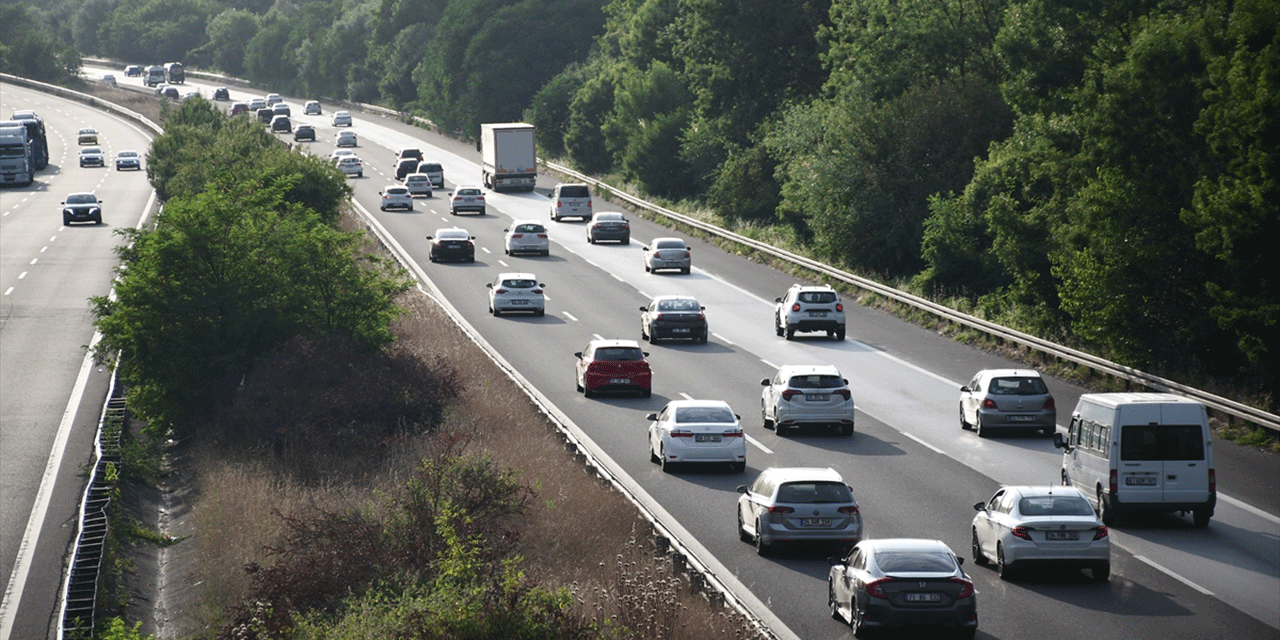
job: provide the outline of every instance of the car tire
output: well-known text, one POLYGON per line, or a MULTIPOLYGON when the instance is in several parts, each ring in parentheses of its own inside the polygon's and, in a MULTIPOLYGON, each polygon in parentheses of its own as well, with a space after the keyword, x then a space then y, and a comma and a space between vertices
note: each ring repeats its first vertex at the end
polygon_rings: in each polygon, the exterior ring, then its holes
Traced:
POLYGON ((1095 582, 1107 582, 1109 579, 1111 569, 1109 561, 1095 564, 1090 570, 1093 578, 1095 582))
MULTIPOLYGON (((650 456, 650 461, 653 463, 661 463, 661 458, 658 454, 654 452, 651 445, 648 447, 650 456)), ((740 531, 741 533, 741 526, 740 531)))
POLYGON ((63 226, 68 226, 71 222, 70 218, 64 214, 63 219, 63 226))
POLYGON ((647 273, 651 273, 651 269, 647 262, 644 266, 644 271, 647 273))
POLYGON ((585 398, 594 398, 596 394, 594 391, 584 385, 582 389, 585 398))
POLYGON ((959 411, 959 416, 960 426, 962 430, 968 431, 971 427, 967 421, 966 421, 963 408, 963 404, 960 404, 959 411))
POLYGON ((629 238, 627 239, 623 239, 621 242, 622 245, 629 245, 630 243, 629 238))
POLYGON ((755 524, 755 532, 753 539, 756 549, 758 555, 763 557, 770 555, 771 551, 770 545, 765 543, 761 534, 762 530, 758 518, 755 524))
POLYGON ((645 388, 641 393, 641 397, 644 398, 650 398, 651 396, 651 388, 645 388))
POLYGON ((584 387, 575 377, 575 387, 577 392, 584 392, 584 387))
POLYGON ((785 336, 784 334, 785 339, 789 341, 794 339, 794 335, 795 331, 792 327, 786 327, 784 331, 785 331, 785 336))
POLYGON ((774 421, 768 418, 764 407, 762 402, 761 413, 761 418, 762 426, 766 429, 770 430, 774 429, 774 421))
POLYGON ((836 341, 844 341, 846 337, 846 330, 842 327, 838 330, 837 330, 834 337, 836 341))
POLYGON ((739 539, 744 542, 752 542, 754 537, 745 530, 740 508, 736 508, 737 514, 737 526, 739 539))
POLYGON ((706 333, 704 333, 697 339, 697 343, 700 344, 706 344, 708 340, 708 337, 706 333))
POLYGON ((691 270, 688 266, 685 268, 681 269, 681 273, 685 275, 686 275, 690 274, 691 270))
POLYGON ((1098 488, 1096 494, 1098 506, 1097 507, 1097 513, 1098 517, 1106 526, 1110 527, 1114 525, 1116 519, 1113 509, 1107 507, 1102 490, 1098 488))
POLYGON ((856 596, 850 600, 850 617, 849 624, 855 638, 867 638, 870 633, 870 629, 864 625, 858 613, 856 596))
POLYGON ((539 309, 535 312, 535 316, 538 317, 544 317, 545 315, 545 308, 541 309, 539 309))
POLYGON ((1208 526, 1213 514, 1213 510, 1209 508, 1203 508, 1201 509, 1195 509, 1192 511, 1193 519, 1193 523, 1196 528, 1203 528, 1208 526))
POLYGON ((784 336, 784 330, 779 318, 775 315, 775 331, 776 335, 780 337, 784 336))
POLYGON ((1066 469, 1062 469, 1060 473, 1060 481, 1063 486, 1071 486, 1069 476, 1066 469))
POLYGON ((985 555, 981 551, 977 534, 975 528, 972 532, 971 547, 971 554, 974 564, 980 566, 986 566, 989 562, 985 555))
POLYGON ((506 255, 510 256, 511 254, 510 250, 508 248, 504 248, 504 255, 506 255))
POLYGON ((1001 580, 1007 581, 1012 579, 1013 575, 1013 567, 1009 564, 1005 562, 1004 554, 1002 545, 998 542, 996 554, 996 570, 1001 580))
POLYGON ((990 428, 984 431, 983 426, 983 421, 980 414, 978 415, 974 427, 976 434, 981 438, 987 438, 990 434, 990 428))
POLYGON ((830 615, 832 619, 843 623, 844 621, 840 614, 838 605, 834 594, 834 590, 829 580, 828 589, 828 603, 830 615))
POLYGON ((665 454, 665 450, 663 447, 659 452, 660 461, 659 462, 662 472, 668 474, 673 473, 675 469, 675 463, 669 461, 665 454))
POLYGON ((595 242, 594 238, 589 234, 587 236, 587 240, 589 244, 594 244, 595 242))
MULTIPOLYGON (((102 219, 100 214, 94 217, 94 220, 95 224, 101 225, 102 223, 102 219)), ((1207 517, 1206 519, 1206 525, 1207 523, 1207 517)))

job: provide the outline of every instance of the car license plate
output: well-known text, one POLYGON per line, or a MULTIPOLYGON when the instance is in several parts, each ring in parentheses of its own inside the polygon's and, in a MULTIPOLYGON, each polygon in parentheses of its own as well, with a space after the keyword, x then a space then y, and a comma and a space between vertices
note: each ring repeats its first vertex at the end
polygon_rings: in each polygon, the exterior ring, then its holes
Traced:
POLYGON ((672 333, 687 333, 691 330, 687 328, 675 328, 671 330, 674 332, 672 333))
POLYGON ((1026 415, 1011 415, 1006 417, 1010 421, 1032 421, 1034 418, 1034 416, 1026 415))
POLYGON ((1125 485, 1152 486, 1156 485, 1157 481, 1155 477, 1147 476, 1130 476, 1125 478, 1125 485))
POLYGON ((1048 531, 1046 534, 1046 540, 1052 541, 1063 540, 1073 541, 1078 540, 1078 532, 1074 531, 1048 531))
POLYGON ((610 378, 610 384, 630 384, 630 379, 626 378, 610 378))
POLYGON ((695 442, 721 442, 723 437, 719 434, 695 434, 695 442))
POLYGON ((511 304, 516 305, 524 305, 528 304, 528 301, 524 300, 522 300, 516 299, 518 300, 513 300, 512 299, 511 304))
POLYGON ((827 394, 806 394, 804 398, 808 401, 828 401, 830 396, 827 394))
POLYGON ((907 602, 924 602, 928 603, 941 601, 941 594, 937 593, 908 593, 904 595, 907 602))
POLYGON ((830 518, 803 518, 801 523, 803 527, 831 527, 831 522, 830 518))
POLYGON ((826 317, 827 312, 823 311, 812 311, 808 313, 810 317, 826 317))

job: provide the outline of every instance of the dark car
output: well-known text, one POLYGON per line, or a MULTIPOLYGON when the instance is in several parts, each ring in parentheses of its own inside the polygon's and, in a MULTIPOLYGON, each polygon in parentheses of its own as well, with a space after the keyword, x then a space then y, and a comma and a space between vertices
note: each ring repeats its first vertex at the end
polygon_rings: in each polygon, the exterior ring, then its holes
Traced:
POLYGON ((270 130, 273 132, 283 132, 288 133, 292 132, 292 124, 289 116, 283 115, 277 115, 272 118, 270 125, 270 130))
POLYGON ((587 241, 593 244, 600 241, 617 241, 621 244, 626 245, 630 242, 630 232, 629 221, 619 212, 599 212, 594 215, 587 228, 587 241))
POLYGON ((124 68, 124 75, 128 77, 137 77, 142 75, 142 67, 139 65, 129 65, 124 68))
POLYGON ((415 158, 402 158, 396 162, 395 176, 397 180, 403 180, 408 175, 416 172, 416 169, 419 163, 419 160, 415 158))
POLYGON ((674 339, 689 340, 699 343, 706 343, 708 336, 708 325, 704 312, 705 308, 694 297, 678 295, 655 296, 648 305, 640 307, 641 337, 655 344, 664 339, 674 339))
POLYGON ((829 575, 828 604, 832 617, 853 627, 856 636, 862 637, 872 629, 892 629, 929 626, 950 628, 966 638, 974 638, 978 625, 974 584, 961 567, 962 561, 942 541, 918 539, 876 539, 859 542, 844 558, 832 558, 829 575))
POLYGON ((274 110, 270 108, 259 108, 256 112, 258 119, 265 124, 269 124, 275 116, 274 110))
POLYGON ((235 116, 244 113, 249 113, 249 107, 247 103, 241 102, 233 103, 230 109, 230 115, 235 116))
POLYGON ((297 127, 294 132, 294 141, 315 141, 316 137, 314 126, 304 124, 297 127))
POLYGON ((602 391, 640 392, 641 397, 651 397, 652 371, 646 358, 648 354, 642 351, 638 343, 631 340, 592 340, 583 351, 574 354, 577 359, 575 368, 577 389, 589 398, 602 391))
POLYGON ((212 93, 212 99, 216 101, 226 101, 230 100, 229 91, 226 87, 216 87, 212 93))
POLYGON ((100 225, 102 221, 101 201, 97 199, 95 194, 87 192, 69 194, 66 200, 62 202, 62 216, 63 224, 67 225, 73 222, 81 222, 90 221, 100 225))
POLYGON ((167 86, 160 90, 159 94, 165 97, 175 100, 181 99, 181 95, 177 87, 171 86, 167 86))
POLYGON ((427 236, 427 239, 432 240, 428 259, 432 262, 451 260, 474 262, 475 251, 474 238, 466 230, 455 227, 437 230, 434 236, 427 236))

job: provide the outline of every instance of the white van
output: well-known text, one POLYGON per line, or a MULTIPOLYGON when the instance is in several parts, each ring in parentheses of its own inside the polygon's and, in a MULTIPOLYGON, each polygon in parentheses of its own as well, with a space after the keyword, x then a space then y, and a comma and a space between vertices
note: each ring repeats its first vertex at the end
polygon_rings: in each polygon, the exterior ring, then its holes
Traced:
POLYGON ((1212 451, 1212 441, 1205 405, 1183 397, 1161 393, 1107 393, 1082 395, 1072 415, 1068 433, 1055 433, 1054 445, 1064 450, 1061 478, 1064 485, 1074 486, 1090 498, 1104 524, 1111 525, 1117 515, 1128 512, 1176 511, 1191 512, 1196 526, 1205 527, 1213 515, 1216 503, 1216 482, 1212 451))

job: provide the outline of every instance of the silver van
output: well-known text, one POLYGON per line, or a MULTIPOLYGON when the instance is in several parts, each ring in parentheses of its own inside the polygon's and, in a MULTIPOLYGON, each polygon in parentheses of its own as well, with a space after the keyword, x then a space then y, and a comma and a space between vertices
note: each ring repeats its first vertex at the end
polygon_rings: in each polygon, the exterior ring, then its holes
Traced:
POLYGON ((1054 445, 1064 450, 1061 476, 1062 484, 1076 487, 1091 499, 1103 523, 1110 526, 1119 514, 1136 512, 1191 512, 1196 527, 1207 526, 1216 506, 1216 483, 1211 436, 1205 405, 1177 395, 1160 393, 1106 393, 1082 395, 1073 413, 1067 434, 1054 433, 1054 445))
POLYGON ((587 184, 558 184, 548 196, 552 201, 550 207, 550 219, 557 222, 566 217, 576 217, 586 220, 590 220, 593 214, 592 209, 591 195, 587 184))

